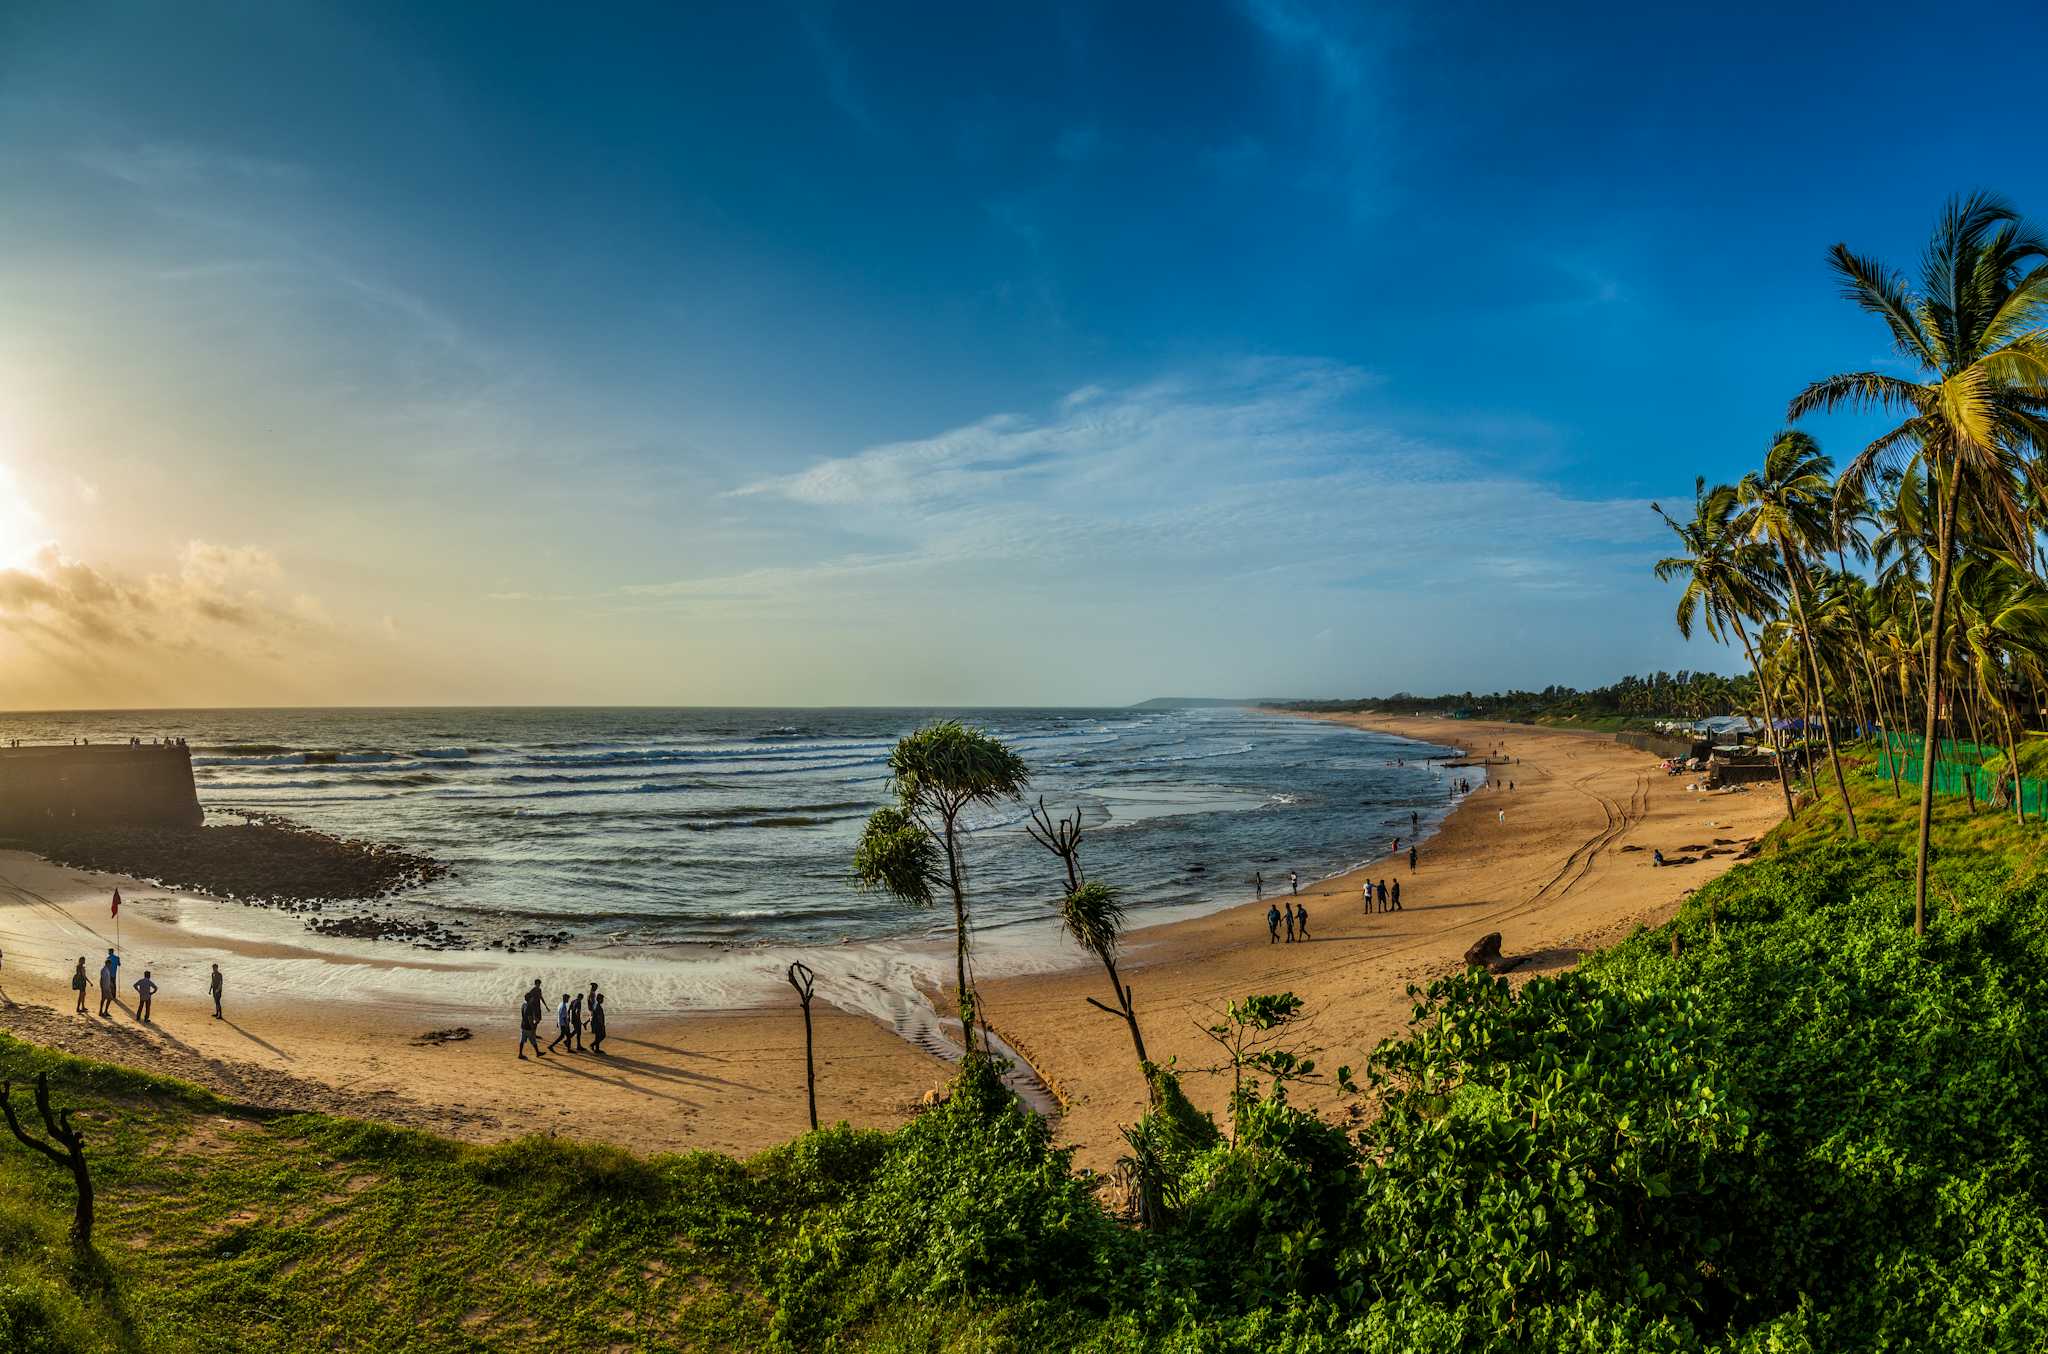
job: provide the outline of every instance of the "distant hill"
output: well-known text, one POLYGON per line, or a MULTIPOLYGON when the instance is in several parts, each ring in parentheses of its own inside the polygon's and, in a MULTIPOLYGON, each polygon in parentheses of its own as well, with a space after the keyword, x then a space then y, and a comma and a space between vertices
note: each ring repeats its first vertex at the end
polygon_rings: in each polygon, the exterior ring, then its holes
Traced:
POLYGON ((1262 703, 1254 700, 1222 698, 1169 697, 1147 699, 1134 705, 1132 709, 1177 709, 1243 706, 1262 703))

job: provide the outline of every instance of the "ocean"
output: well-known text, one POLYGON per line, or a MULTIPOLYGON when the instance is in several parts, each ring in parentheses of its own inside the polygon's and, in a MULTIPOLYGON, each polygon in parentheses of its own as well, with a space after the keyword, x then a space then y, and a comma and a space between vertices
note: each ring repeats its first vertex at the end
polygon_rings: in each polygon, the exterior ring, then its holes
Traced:
MULTIPOLYGON (((1004 739, 1024 757, 1051 812, 1084 814, 1083 860, 1090 876, 1121 888, 1135 923, 1251 898, 1255 871, 1273 894, 1294 870, 1306 881, 1349 868, 1411 837, 1411 813, 1427 832, 1451 805, 1453 778, 1431 763, 1452 750, 1319 722, 1240 709, 471 709, 467 708, 91 712, 0 717, 0 737, 39 741, 182 737, 191 745, 199 796, 214 822, 238 810, 281 814, 318 829, 402 845, 450 864, 452 874, 383 908, 427 917, 481 939, 524 931, 568 931, 570 948, 613 952, 646 946, 807 947, 948 935, 950 911, 918 911, 852 886, 849 860, 865 815, 887 801, 886 757, 895 738, 934 718, 959 718, 1004 739)), ((976 930, 994 939, 1010 928, 1043 927, 1062 891, 1058 861, 1028 839, 1022 803, 977 816, 967 851, 976 930)))

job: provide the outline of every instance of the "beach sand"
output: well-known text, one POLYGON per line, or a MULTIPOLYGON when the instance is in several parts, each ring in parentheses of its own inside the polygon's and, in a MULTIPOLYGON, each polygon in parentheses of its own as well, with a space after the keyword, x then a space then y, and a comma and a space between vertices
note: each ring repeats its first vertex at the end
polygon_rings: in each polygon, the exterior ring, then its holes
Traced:
MULTIPOLYGON (((1404 1032, 1413 1004, 1405 989, 1460 969, 1465 948, 1489 932, 1501 932, 1505 956, 1526 956, 1516 979, 1569 967, 1582 954, 1668 917, 1688 893, 1734 864, 1736 845, 1689 865, 1653 867, 1650 850, 1752 841, 1783 816, 1774 784, 1725 795, 1687 792, 1696 776, 1667 777, 1656 758, 1603 736, 1518 725, 1435 719, 1335 716, 1338 722, 1518 760, 1486 770, 1493 779, 1472 793, 1421 848, 1418 870, 1408 870, 1405 848, 1358 871, 1301 887, 1312 939, 1291 945, 1267 943, 1266 902, 1243 903, 1195 920, 1132 933, 1122 975, 1132 990, 1149 1054, 1156 1061, 1177 1060, 1184 1089, 1201 1107, 1222 1110, 1225 1079, 1186 1071, 1215 1065, 1219 1051, 1202 1033, 1227 999, 1288 990, 1306 999, 1305 1035, 1326 1072, 1346 1063, 1359 1071, 1378 1041, 1404 1032), (1401 880, 1404 911, 1365 915, 1360 890, 1362 878, 1401 880)), ((1099 965, 1062 974, 983 983, 982 998, 993 1026, 1038 1069, 1064 1102, 1063 1136, 1084 1146, 1079 1159, 1100 1168, 1112 1163, 1121 1145, 1117 1128, 1143 1112, 1145 1092, 1123 1022, 1084 1003, 1089 995, 1109 1002, 1108 981, 1099 965)), ((1266 898, 1287 892, 1285 869, 1266 868, 1266 898)), ((1328 1107, 1339 1097, 1310 1088, 1295 1099, 1328 1107)), ((1481 772, 1445 770, 1447 778, 1481 772)))
MULTIPOLYGON (((442 954, 322 940, 291 920, 0 851, 0 1028, 38 1043, 194 1080, 240 1102, 368 1116, 482 1142, 545 1131, 648 1151, 704 1149, 746 1154, 785 1140, 805 1127, 803 1024, 793 995, 762 1008, 641 1016, 607 975, 610 1058, 571 1054, 518 1062, 514 1000, 533 975, 580 990, 585 969, 569 957, 442 954), (109 1020, 73 1015, 68 973, 80 954, 93 974, 115 934, 107 899, 123 888, 121 1013, 109 1020), (149 965, 163 985, 151 1027, 134 1021, 132 982, 149 965), (215 959, 229 975, 228 1020, 211 1019, 204 976, 215 959), (461 1026, 474 1032, 466 1042, 418 1043, 421 1035, 461 1026), (503 990, 504 1001, 483 1006, 473 994, 503 990)), ((1653 870, 1649 851, 1750 841, 1778 820, 1778 799, 1765 785, 1734 795, 1693 794, 1648 756, 1603 737, 1513 725, 1346 716, 1343 722, 1508 757, 1423 846, 1419 871, 1409 873, 1404 856, 1359 873, 1403 880, 1404 912, 1363 915, 1357 874, 1303 885, 1313 940, 1269 946, 1261 901, 1132 933, 1124 966, 1152 1056, 1197 1069, 1215 1060, 1200 1028, 1225 998, 1288 989, 1306 998, 1324 1066, 1361 1065, 1373 1044, 1404 1029, 1411 1004, 1405 987, 1457 969, 1467 944, 1500 930, 1508 956, 1529 955, 1519 974, 1548 972, 1675 909, 1684 894, 1734 863, 1733 847, 1693 864, 1653 870)), ((1085 1003, 1109 995, 1101 966, 1075 952, 1076 968, 983 980, 982 1000, 996 1032, 1022 1052, 1062 1100, 1061 1139, 1079 1144, 1083 1163, 1107 1168, 1122 1147, 1118 1129, 1141 1112, 1145 1098, 1124 1024, 1085 1003)), ((820 1121, 872 1126, 896 1124, 951 1073, 944 1062, 874 1019, 831 1007, 822 993, 814 1005, 820 1121)), ((1221 1108, 1221 1078, 1189 1074, 1183 1082, 1200 1105, 1221 1108)), ((1218 886, 1249 898, 1250 863, 1233 875, 1218 886)), ((1285 865, 1267 868, 1269 899, 1285 888, 1285 865)))

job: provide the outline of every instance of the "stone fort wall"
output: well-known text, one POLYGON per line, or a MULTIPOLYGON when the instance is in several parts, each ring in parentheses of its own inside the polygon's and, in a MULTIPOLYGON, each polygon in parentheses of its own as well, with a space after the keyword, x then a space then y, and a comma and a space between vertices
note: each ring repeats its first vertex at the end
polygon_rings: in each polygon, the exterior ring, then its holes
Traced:
POLYGON ((114 745, 0 747, 0 835, 25 835, 68 828, 122 826, 197 828, 204 818, 196 795, 189 748, 179 744, 114 745))

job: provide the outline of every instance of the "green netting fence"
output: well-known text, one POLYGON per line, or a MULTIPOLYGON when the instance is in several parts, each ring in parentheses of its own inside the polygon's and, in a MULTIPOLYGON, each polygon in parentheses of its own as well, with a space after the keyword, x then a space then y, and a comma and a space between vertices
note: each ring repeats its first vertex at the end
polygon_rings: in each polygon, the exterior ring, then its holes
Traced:
MULTIPOLYGON (((1942 739, 1937 742, 1938 755, 1934 767, 1934 787, 1936 795, 1963 798, 1972 791, 1981 804, 1994 800, 1998 778, 1982 764, 1992 757, 2004 758, 2004 749, 1963 740, 1942 739)), ((1895 761, 1901 782, 1917 787, 1921 776, 1923 739, 1911 734, 1894 732, 1883 735, 1884 745, 1879 754, 1878 772, 1889 779, 1895 761)), ((2048 811, 2048 781, 2023 777, 2020 782, 2025 811, 2032 814, 2048 811)))

